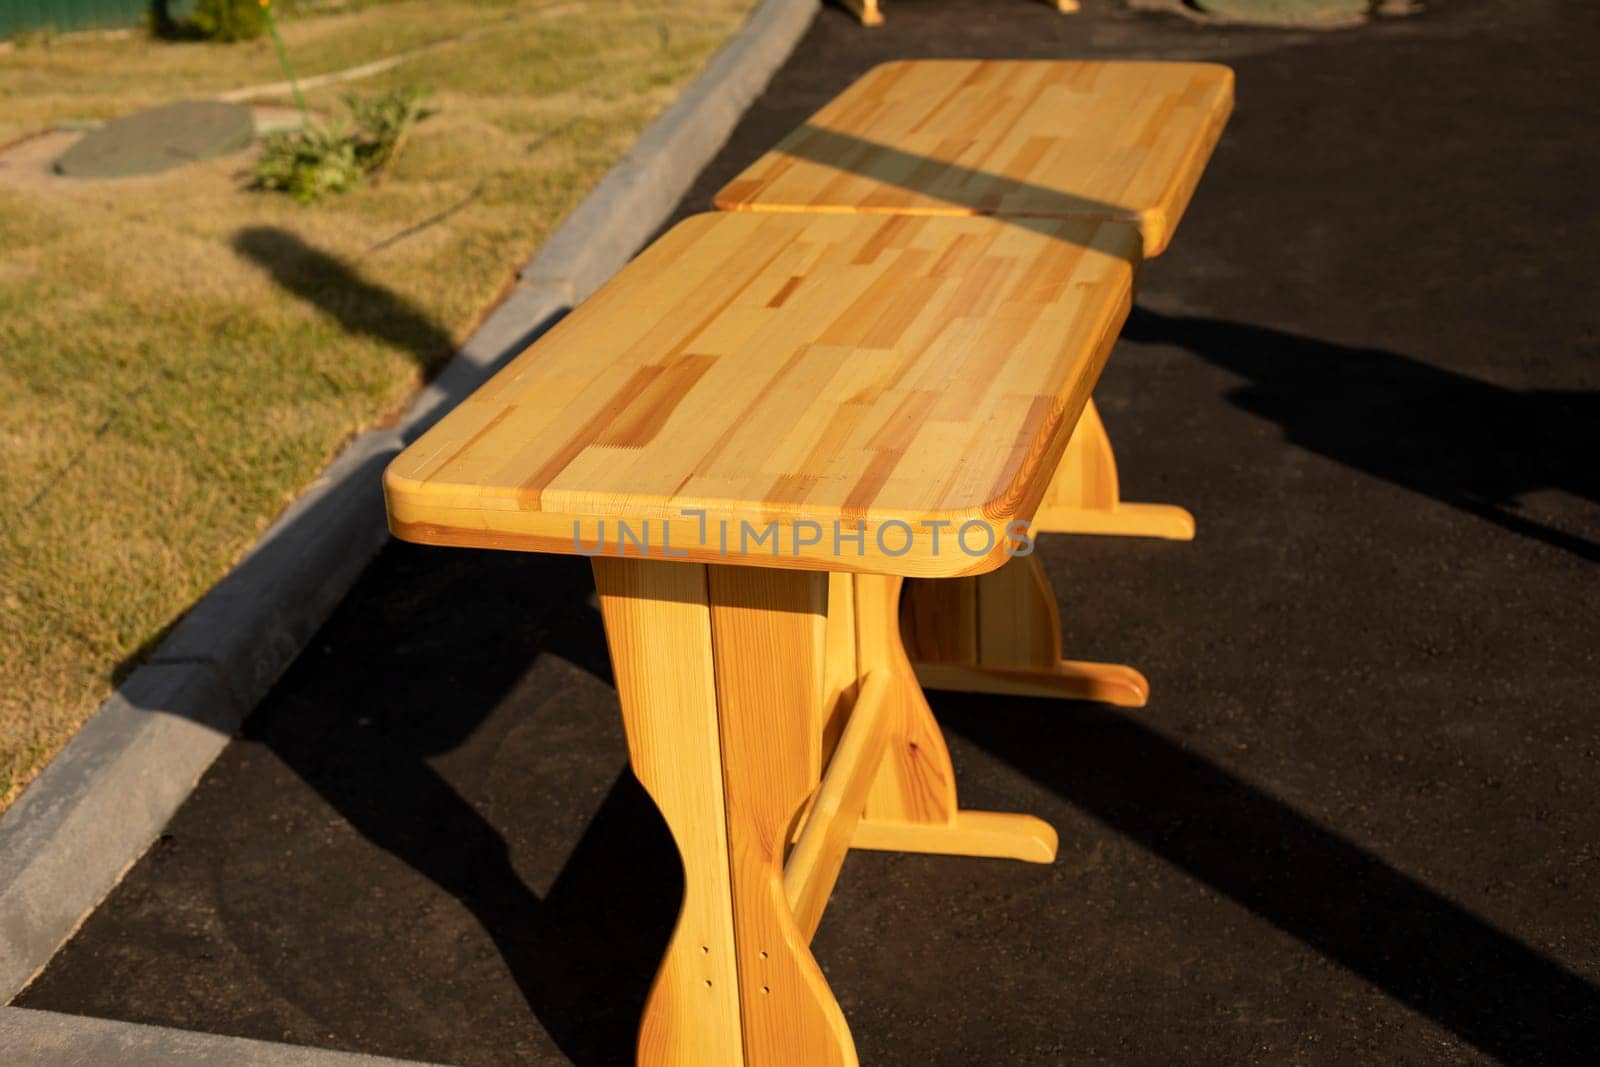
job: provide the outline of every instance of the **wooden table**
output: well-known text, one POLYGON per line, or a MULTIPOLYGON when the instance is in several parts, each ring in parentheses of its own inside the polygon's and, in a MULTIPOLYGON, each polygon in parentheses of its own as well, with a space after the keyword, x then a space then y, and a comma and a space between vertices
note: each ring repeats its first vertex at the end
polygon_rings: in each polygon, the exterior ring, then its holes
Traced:
MULTIPOLYGON (((862 77, 718 192, 715 206, 731 211, 1006 217, 1018 220, 1078 219, 1124 221, 1139 227, 1146 257, 1166 249, 1233 106, 1233 72, 1214 64, 1153 62, 921 60, 886 63, 862 77)), ((1032 643, 1013 640, 1006 615, 1040 598, 1020 588, 1043 586, 1043 575, 1030 565, 1005 570, 961 586, 908 585, 905 607, 907 634, 920 677, 930 687, 1077 697, 1133 706, 1145 704, 1149 686, 1141 674, 1127 666, 1062 660, 1055 611, 1029 609, 1023 628, 1039 636, 1032 643)), ((1195 520, 1183 507, 1123 501, 1111 440, 1091 399, 1034 518, 1037 531, 1193 539, 1195 520)))
POLYGON ((392 531, 419 542, 592 555, 633 768, 666 819, 685 863, 684 905, 641 1021, 639 1063, 694 1067, 855 1064, 846 1022, 808 947, 848 847, 1052 860, 1057 840, 1049 825, 1025 815, 960 810, 946 747, 902 649, 896 603, 905 575, 954 581, 998 567, 1017 551, 1128 310, 1140 236, 1128 224, 1052 220, 1025 228, 986 218, 708 214, 682 222, 404 452, 384 476, 392 531))

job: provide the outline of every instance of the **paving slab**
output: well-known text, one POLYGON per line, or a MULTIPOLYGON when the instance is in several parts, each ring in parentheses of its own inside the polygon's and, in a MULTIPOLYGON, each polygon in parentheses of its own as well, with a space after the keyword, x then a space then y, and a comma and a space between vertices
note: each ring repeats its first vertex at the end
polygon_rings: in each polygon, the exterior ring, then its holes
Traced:
MULTIPOLYGON (((1041 542, 1076 657, 1131 661, 1152 679, 1151 705, 1138 712, 1030 700, 935 696, 968 805, 1037 812, 1062 832, 1053 866, 866 853, 850 857, 815 945, 867 1064, 1590 1062, 1600 1042, 1600 623, 1600 527, 1599 308, 1591 294, 1600 219, 1586 207, 1600 100, 1586 89, 1600 18, 1578 5, 1462 0, 1416 17, 1327 34, 1209 28, 1091 2, 1070 18, 1028 0, 902 0, 887 26, 867 32, 830 7, 686 197, 679 213, 704 209, 713 191, 872 63, 917 55, 1220 58, 1237 69, 1239 107, 1170 250, 1144 270, 1142 297, 1097 393, 1132 498, 1185 504, 1200 523, 1193 544, 1050 537, 1041 542)), ((16 1004, 359 1053, 466 1064, 625 1063, 642 999, 678 904, 678 864, 664 826, 631 777, 584 561, 390 544, 205 777, 164 834, 16 1004)))

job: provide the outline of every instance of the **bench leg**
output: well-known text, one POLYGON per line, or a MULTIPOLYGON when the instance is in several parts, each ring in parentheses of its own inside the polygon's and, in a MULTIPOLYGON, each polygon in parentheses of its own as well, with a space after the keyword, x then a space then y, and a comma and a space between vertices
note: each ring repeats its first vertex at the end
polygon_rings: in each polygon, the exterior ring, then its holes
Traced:
POLYGON ((857 1059, 844 1017, 794 920, 783 884, 784 852, 799 811, 818 785, 823 730, 822 696, 828 578, 826 574, 634 559, 594 559, 593 564, 635 773, 662 812, 684 860, 684 899, 678 922, 647 1001, 639 1036, 638 1063, 652 1067, 776 1067, 796 1063, 826 1067, 855 1067, 857 1059))
POLYGON ((1061 659, 1061 625, 1055 597, 1036 555, 1015 558, 993 572, 972 578, 909 581, 900 605, 901 630, 919 682, 928 689, 1085 700, 1129 707, 1143 706, 1148 698, 1149 684, 1139 671, 1123 665, 1061 659))
MULTIPOLYGON (((894 577, 858 575, 853 577, 856 672, 861 676, 880 671, 888 674, 890 702, 885 710, 888 736, 882 760, 867 794, 864 811, 849 844, 854 848, 1007 858, 1042 863, 1054 860, 1058 839, 1053 827, 1039 819, 1025 814, 965 811, 958 808, 953 771, 945 742, 910 665, 902 643, 897 608, 902 580, 894 577)), ((936 586, 953 580, 921 583, 936 586)))
POLYGON ((1086 405, 1046 494, 1034 516, 1034 530, 1040 532, 1142 536, 1191 541, 1196 531, 1193 516, 1183 508, 1172 505, 1131 503, 1121 501, 1115 459, 1105 428, 1092 399, 1086 405))

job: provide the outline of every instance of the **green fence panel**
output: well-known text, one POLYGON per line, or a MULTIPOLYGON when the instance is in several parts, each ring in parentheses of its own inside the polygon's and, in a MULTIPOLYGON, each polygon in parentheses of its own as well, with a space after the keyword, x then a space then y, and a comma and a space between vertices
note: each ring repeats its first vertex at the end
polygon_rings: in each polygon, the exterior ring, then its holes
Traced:
MULTIPOLYGON (((153 0, 0 0, 0 40, 22 32, 47 30, 64 31, 98 28, 122 28, 144 25, 149 21, 153 0)), ((193 12, 194 0, 174 0, 169 6, 169 14, 175 18, 184 17, 193 12)))

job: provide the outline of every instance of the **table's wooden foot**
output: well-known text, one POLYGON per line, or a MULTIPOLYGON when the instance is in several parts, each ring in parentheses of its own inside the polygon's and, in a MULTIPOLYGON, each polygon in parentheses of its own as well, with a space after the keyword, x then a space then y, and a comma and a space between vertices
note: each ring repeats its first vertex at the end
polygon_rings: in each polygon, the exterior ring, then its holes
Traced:
POLYGON ((1046 822, 1031 815, 959 809, 951 822, 942 824, 866 819, 860 821, 850 842, 851 848, 1013 859, 1036 863, 1051 863, 1056 856, 1058 840, 1056 831, 1046 822))
POLYGON ((1061 626, 1055 595, 1035 555, 1015 558, 997 570, 974 578, 907 581, 901 605, 901 629, 920 684, 928 689, 1098 701, 1126 707, 1141 707, 1148 701, 1149 683, 1138 670, 1124 665, 1061 659, 1061 626))
POLYGON ((1105 427, 1091 398, 1086 405, 1055 474, 1034 516, 1034 532, 1069 533, 1151 537, 1188 541, 1195 537, 1195 519, 1186 509, 1173 505, 1122 502, 1115 458, 1105 427))

